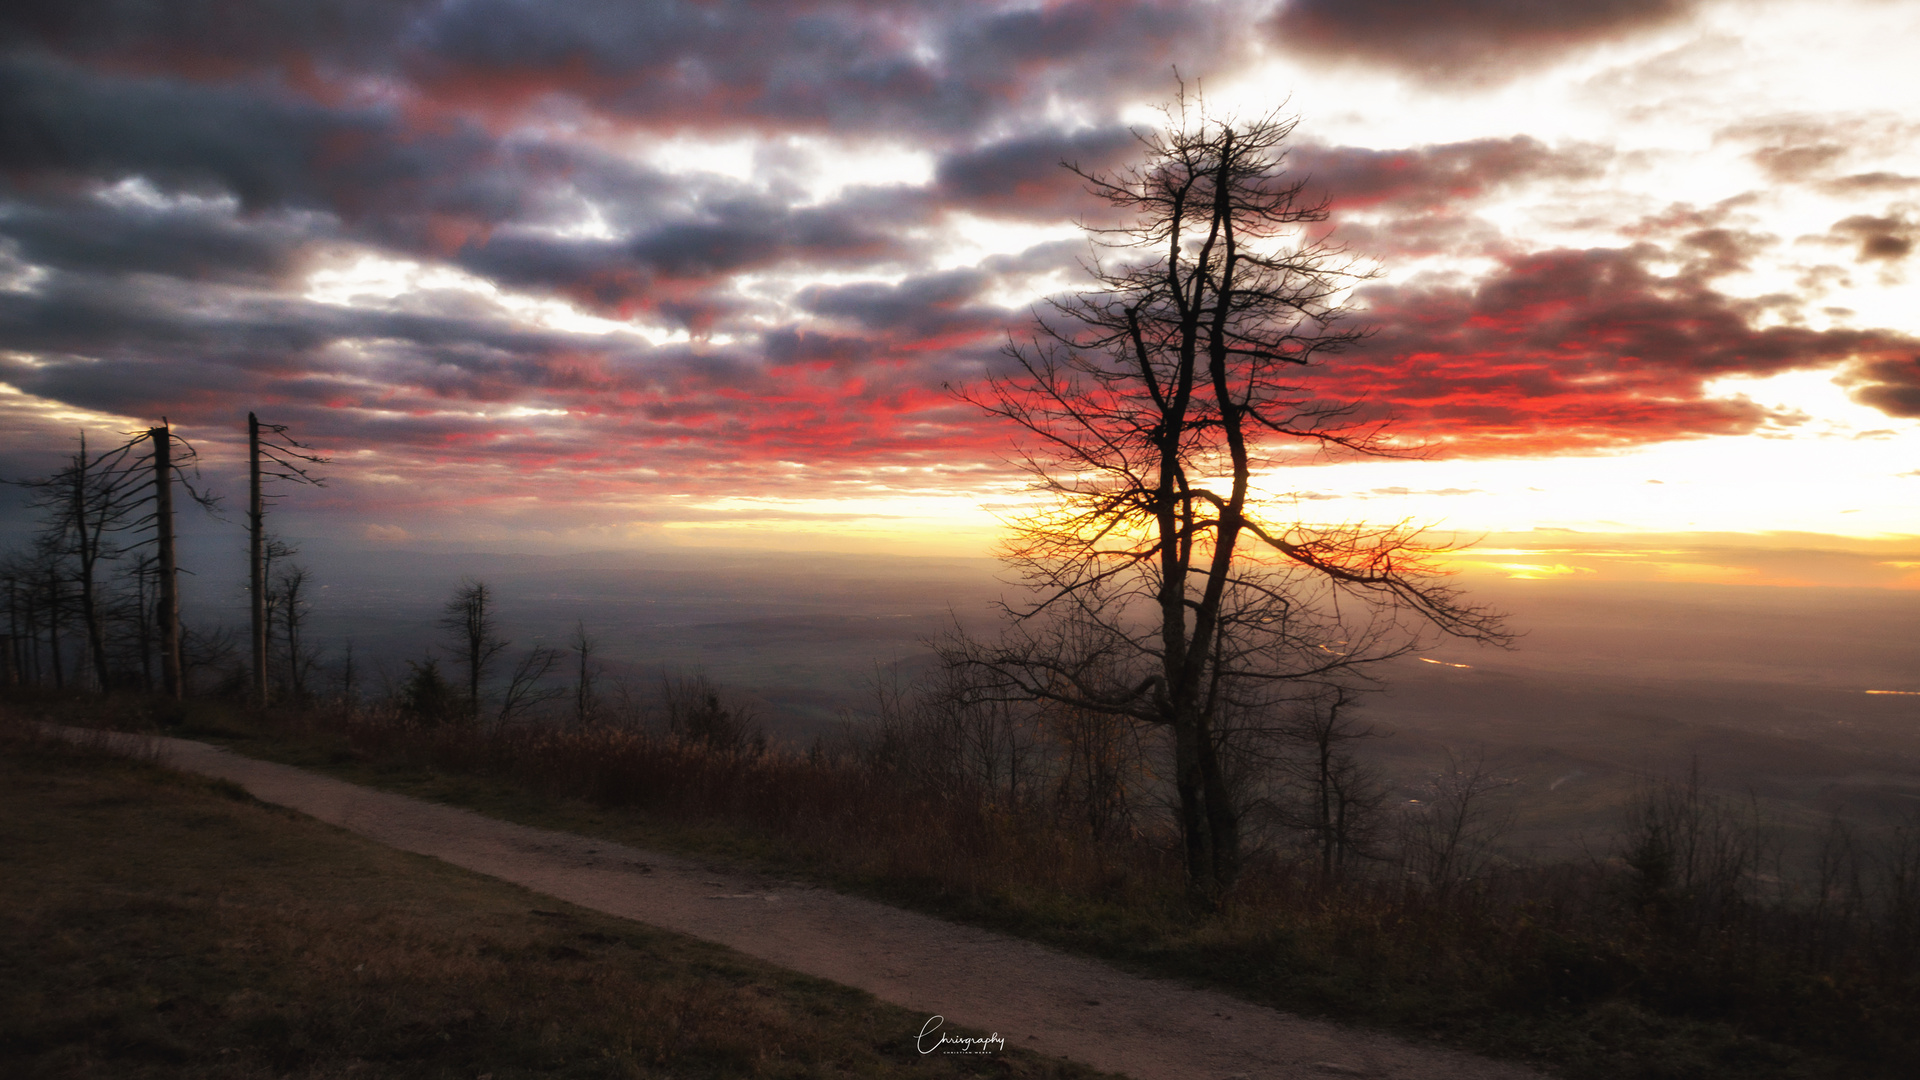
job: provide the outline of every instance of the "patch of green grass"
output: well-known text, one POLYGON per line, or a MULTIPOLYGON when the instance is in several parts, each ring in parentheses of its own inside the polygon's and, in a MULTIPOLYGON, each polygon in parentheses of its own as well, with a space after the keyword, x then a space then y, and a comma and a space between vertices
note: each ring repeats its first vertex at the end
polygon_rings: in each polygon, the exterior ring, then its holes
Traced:
POLYGON ((27 737, 16 731, 0 739, 0 1075, 10 1077, 580 1077, 961 1077, 978 1068, 996 1076, 1086 1078, 1094 1072, 1013 1050, 979 1061, 917 1054, 912 1039, 925 1017, 877 1002, 865 993, 764 965, 726 949, 573 907, 429 859, 400 853, 250 799, 232 785, 186 778, 148 764, 27 737))

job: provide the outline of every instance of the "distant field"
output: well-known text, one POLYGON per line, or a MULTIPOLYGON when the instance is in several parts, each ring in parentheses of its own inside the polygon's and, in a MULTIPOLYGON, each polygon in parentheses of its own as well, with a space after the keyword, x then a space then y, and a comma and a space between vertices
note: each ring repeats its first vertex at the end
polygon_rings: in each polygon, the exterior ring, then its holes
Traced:
MULTIPOLYGON (((1507 580, 1482 574, 1461 579, 1476 599, 1507 611, 1522 637, 1511 652, 1441 643, 1419 655, 1465 668, 1408 659, 1383 670, 1388 691, 1365 701, 1363 714, 1391 737, 1370 746, 1382 771, 1409 796, 1453 752, 1484 755, 1509 778, 1523 813, 1518 846, 1566 856, 1613 826, 1616 809, 1644 776, 1683 773, 1696 758, 1710 784, 1757 797, 1785 818, 1812 828, 1836 812, 1867 819, 1920 804, 1920 696, 1864 694, 1869 689, 1920 691, 1920 596, 1892 590, 1507 580)), ((869 707, 876 670, 916 671, 931 660, 923 643, 955 623, 991 631, 994 598, 1010 591, 993 560, 686 550, 558 556, 351 552, 313 545, 303 557, 323 588, 314 610, 314 638, 334 652, 351 639, 372 686, 433 646, 439 605, 463 573, 483 577, 498 590, 502 628, 517 645, 562 644, 578 619, 597 637, 610 673, 640 686, 667 669, 702 669, 750 698, 774 735, 800 743, 869 707)), ((201 609, 238 624, 238 594, 221 593, 199 582, 201 609)))
POLYGON ((1696 760, 1708 784, 1756 799, 1774 815, 1806 829, 1820 828, 1833 813, 1873 821, 1920 807, 1920 696, 1866 694, 1869 689, 1920 690, 1920 595, 1885 590, 1677 585, 1600 585, 1537 581, 1480 583, 1476 595, 1510 611, 1524 636, 1510 652, 1442 645, 1419 655, 1442 662, 1401 661, 1390 672, 1388 690, 1369 703, 1368 716, 1394 736, 1375 745, 1384 769, 1410 784, 1443 757, 1443 748, 1484 754, 1517 784, 1523 824, 1517 843, 1566 856, 1614 824, 1616 808, 1645 777, 1682 775, 1696 760))
MULTIPOLYGON (((876 666, 921 664, 929 655, 922 642, 951 628, 956 617, 974 629, 992 626, 991 601, 1002 592, 993 560, 727 552, 555 556, 334 552, 317 546, 305 560, 322 586, 313 610, 313 639, 337 655, 351 640, 371 686, 405 673, 404 661, 444 652, 433 624, 446 597, 464 574, 482 578, 498 592, 501 629, 517 650, 534 644, 563 646, 579 621, 595 639, 610 675, 637 685, 649 684, 664 670, 700 670, 756 699, 757 711, 776 733, 802 742, 868 704, 876 666)), ((232 625, 244 625, 245 613, 237 596, 209 596, 202 610, 232 625)))

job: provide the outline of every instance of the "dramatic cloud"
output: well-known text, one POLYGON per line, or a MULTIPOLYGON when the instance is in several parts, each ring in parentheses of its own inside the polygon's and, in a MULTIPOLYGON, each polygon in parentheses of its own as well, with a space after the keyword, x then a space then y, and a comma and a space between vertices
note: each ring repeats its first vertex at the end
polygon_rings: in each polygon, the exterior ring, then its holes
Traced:
POLYGON ((1855 215, 1834 223, 1828 235, 1842 242, 1857 245, 1856 258, 1859 262, 1880 261, 1890 262, 1905 259, 1913 251, 1913 238, 1917 230, 1915 222, 1900 216, 1855 215))
POLYGON ((1041 6, 997 5, 727 2, 691 5, 665 0, 562 0, 534 5, 511 0, 458 0, 448 3, 289 3, 258 5, 241 14, 211 0, 159 8, 96 0, 72 4, 27 4, 6 19, 13 34, 64 55, 199 79, 277 82, 343 98, 364 92, 369 79, 410 90, 408 106, 428 116, 517 113, 570 99, 616 119, 650 128, 687 125, 810 126, 965 134, 1054 97, 1100 102, 1132 92, 1161 93, 1170 67, 1213 72, 1245 54, 1249 42, 1232 30, 1244 15, 1236 4, 1064 2, 1041 6))
POLYGON ((1692 0, 1594 0, 1572 3, 1555 0, 1287 0, 1267 24, 1269 32, 1277 45, 1302 56, 1353 59, 1387 65, 1432 82, 1500 82, 1522 69, 1546 62, 1563 51, 1673 22, 1694 7, 1692 0))
POLYGON ((1843 376, 1843 382, 1851 388, 1851 395, 1855 400, 1881 410, 1891 416, 1909 418, 1920 417, 1920 350, 1915 355, 1871 361, 1861 364, 1843 376))
POLYGON ((1597 146, 1555 150, 1528 135, 1394 150, 1375 150, 1343 147, 1305 146, 1291 154, 1290 165, 1311 178, 1314 193, 1324 193, 1338 211, 1386 206, 1402 210, 1428 210, 1482 197, 1504 185, 1544 179, 1586 179, 1600 174, 1606 163, 1607 152, 1597 146))
POLYGON ((1138 154, 1142 146, 1133 130, 1123 127, 1107 127, 1070 133, 1042 132, 972 147, 943 157, 936 170, 937 188, 945 201, 971 209, 1008 216, 1057 220, 1088 212, 1090 205, 1082 173, 1103 174, 1125 164, 1138 154))
POLYGON ((1395 80, 1317 68, 1338 104, 1302 125, 1288 165, 1331 210, 1334 240, 1388 273, 1358 293, 1371 339, 1314 383, 1331 397, 1360 398, 1444 455, 1551 455, 1777 427, 1782 416, 1712 389, 1715 378, 1809 370, 1844 373, 1853 399, 1899 417, 1916 415, 1915 346, 1862 291, 1902 285, 1916 235, 1916 128, 1896 104, 1823 112, 1801 103, 1710 113, 1636 144, 1636 126, 1680 121, 1668 89, 1634 82, 1663 60, 1635 57, 1583 85, 1631 97, 1601 119, 1552 132, 1488 111, 1442 125, 1361 120, 1492 92, 1481 85, 1548 70, 1590 45, 1691 26, 1717 9, 1678 0, 1208 3, 681 3, 676 0, 278 0, 262 3, 35 0, 0 12, 0 477, 43 470, 79 427, 145 424, 165 414, 219 451, 251 408, 338 452, 336 499, 355 506, 406 505, 433 476, 436 504, 762 495, 831 500, 882 492, 969 494, 1007 473, 1002 432, 944 388, 981 378, 1048 295, 1084 286, 1085 225, 1114 223, 1084 179, 1138 161, 1144 127, 1177 82, 1225 113, 1270 108, 1314 59, 1384 64, 1422 80, 1417 100, 1370 97, 1395 80), (1709 183, 1686 155, 1718 154, 1709 183))
MULTIPOLYGON (((1750 400, 1708 397, 1703 384, 1726 375, 1769 375, 1860 360, 1873 378, 1887 380, 1892 356, 1912 352, 1920 341, 1893 333, 1757 324, 1780 300, 1736 301, 1705 285, 1729 240, 1696 234, 1688 239, 1707 251, 1706 268, 1664 276, 1653 269, 1672 255, 1654 244, 1612 249, 1546 251, 1510 259, 1478 286, 1375 287, 1364 294, 1375 335, 1337 366, 1342 386, 1399 419, 1395 429, 1446 454, 1555 453, 1752 430, 1774 417, 1750 400)), ((1883 387, 1855 394, 1884 409, 1904 391, 1883 387)))

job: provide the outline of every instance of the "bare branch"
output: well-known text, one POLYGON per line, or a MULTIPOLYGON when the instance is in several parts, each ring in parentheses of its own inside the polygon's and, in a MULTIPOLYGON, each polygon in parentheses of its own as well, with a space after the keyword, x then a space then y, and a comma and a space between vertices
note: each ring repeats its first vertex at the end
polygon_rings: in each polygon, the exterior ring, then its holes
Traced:
POLYGON ((1016 430, 1015 455, 1044 499, 1012 518, 1001 555, 1035 594, 995 645, 954 638, 943 650, 949 664, 973 670, 969 692, 991 700, 1044 702, 1091 714, 1129 717, 1166 732, 1173 743, 1181 822, 1196 899, 1216 903, 1238 870, 1240 805, 1218 732, 1317 685, 1367 683, 1367 668, 1405 653, 1432 632, 1499 644, 1510 639, 1497 613, 1463 602, 1437 565, 1449 548, 1407 524, 1322 526, 1268 521, 1253 488, 1254 475, 1302 446, 1322 454, 1404 456, 1379 423, 1360 420, 1356 402, 1325 399, 1311 384, 1314 373, 1364 338, 1342 304, 1371 270, 1313 229, 1328 218, 1328 203, 1305 198, 1305 179, 1287 171, 1285 153, 1297 121, 1277 111, 1241 120, 1217 117, 1182 84, 1161 131, 1137 133, 1143 160, 1109 174, 1067 166, 1124 221, 1086 230, 1096 251, 1084 264, 1096 288, 1055 297, 1027 339, 1008 342, 1011 371, 955 392, 1016 430))

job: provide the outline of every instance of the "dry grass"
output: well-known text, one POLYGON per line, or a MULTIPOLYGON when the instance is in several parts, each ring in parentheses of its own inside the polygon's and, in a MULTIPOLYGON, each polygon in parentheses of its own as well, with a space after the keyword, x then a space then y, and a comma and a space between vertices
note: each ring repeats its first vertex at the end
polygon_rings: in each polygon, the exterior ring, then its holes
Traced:
MULTIPOLYGON (((724 949, 574 908, 436 862, 388 850, 302 818, 254 803, 229 785, 192 780, 93 748, 51 744, 11 726, 0 737, 0 1075, 26 1077, 702 1077, 947 1077, 967 1075, 958 1059, 916 1055, 911 1037, 925 1018, 877 1003, 866 994, 762 965, 724 949)), ((1012 1052, 973 1065, 998 1076, 1086 1077, 1090 1072, 1012 1052)))
POLYGON ((207 702, 185 715, 183 732, 233 741, 244 750, 532 824, 747 861, 1114 960, 1135 970, 1193 978, 1282 1008, 1369 1023, 1490 1053, 1545 1062, 1574 1077, 1900 1077, 1920 1067, 1920 982, 1910 958, 1920 941, 1898 942, 1869 919, 1842 926, 1804 904, 1696 903, 1683 888, 1650 893, 1618 862, 1512 868, 1441 894, 1385 873, 1325 883, 1306 865, 1276 857, 1255 864, 1225 913, 1201 917, 1184 907, 1178 859, 1167 835, 1127 834, 1096 841, 1070 817, 1036 805, 1011 811, 962 786, 931 785, 858 756, 734 755, 628 730, 458 729, 320 714, 257 725, 241 713, 207 702))

